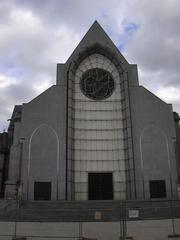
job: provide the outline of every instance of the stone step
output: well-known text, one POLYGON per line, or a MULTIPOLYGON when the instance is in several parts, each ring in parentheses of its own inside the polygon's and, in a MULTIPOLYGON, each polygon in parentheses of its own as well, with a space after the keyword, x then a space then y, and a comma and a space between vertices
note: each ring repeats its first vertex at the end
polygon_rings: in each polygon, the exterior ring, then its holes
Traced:
POLYGON ((27 209, 68 209, 75 209, 73 208, 82 209, 103 209, 112 208, 113 205, 113 208, 119 208, 120 204, 120 202, 118 201, 22 201, 20 205, 20 208, 27 209))
POLYGON ((124 219, 128 219, 128 221, 135 220, 135 219, 128 218, 129 210, 134 209, 139 210, 139 215, 137 219, 141 220, 146 219, 158 219, 173 218, 180 217, 180 201, 166 202, 168 201, 155 201, 151 202, 143 201, 128 201, 124 202, 116 201, 22 201, 20 206, 14 201, 3 201, 5 202, 0 202, 0 206, 4 208, 0 212, 0 221, 8 221, 12 220, 17 221, 38 221, 47 222, 45 221, 54 222, 69 222, 76 221, 74 222, 87 221, 118 221, 124 219))
POLYGON ((98 208, 117 207, 123 206, 130 207, 167 207, 171 206, 178 205, 180 206, 180 201, 178 200, 166 201, 168 200, 160 201, 134 201, 127 201, 109 200, 93 200, 89 201, 22 201, 21 203, 21 207, 24 208, 53 208, 51 209, 58 208, 67 208, 67 209, 76 207, 87 208, 98 208))

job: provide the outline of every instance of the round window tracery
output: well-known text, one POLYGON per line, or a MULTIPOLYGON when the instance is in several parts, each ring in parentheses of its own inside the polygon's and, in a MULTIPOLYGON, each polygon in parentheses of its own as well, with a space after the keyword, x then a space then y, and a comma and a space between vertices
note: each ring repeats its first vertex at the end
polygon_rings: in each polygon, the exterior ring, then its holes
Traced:
POLYGON ((107 71, 103 69, 99 68, 92 68, 83 73, 82 76, 80 83, 80 86, 82 91, 84 95, 91 99, 96 100, 102 100, 108 98, 113 92, 115 87, 115 83, 111 74, 107 71))

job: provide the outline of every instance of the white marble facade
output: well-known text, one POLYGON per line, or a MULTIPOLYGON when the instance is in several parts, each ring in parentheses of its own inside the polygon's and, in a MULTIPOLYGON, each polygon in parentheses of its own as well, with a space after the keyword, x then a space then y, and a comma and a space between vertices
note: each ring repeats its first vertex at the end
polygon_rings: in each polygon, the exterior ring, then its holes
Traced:
POLYGON ((74 89, 74 112, 75 116, 74 129, 74 167, 75 175, 74 173, 75 189, 75 200, 84 200, 88 199, 88 172, 108 172, 112 173, 113 179, 113 191, 114 199, 125 199, 126 195, 125 163, 123 135, 122 107, 121 104, 120 77, 116 68, 112 62, 107 58, 99 54, 94 54, 89 56, 81 62, 75 74, 74 89), (91 100, 82 93, 80 86, 80 81, 83 74, 87 69, 98 68, 103 69, 109 72, 113 78, 115 83, 113 94, 104 100, 91 100))

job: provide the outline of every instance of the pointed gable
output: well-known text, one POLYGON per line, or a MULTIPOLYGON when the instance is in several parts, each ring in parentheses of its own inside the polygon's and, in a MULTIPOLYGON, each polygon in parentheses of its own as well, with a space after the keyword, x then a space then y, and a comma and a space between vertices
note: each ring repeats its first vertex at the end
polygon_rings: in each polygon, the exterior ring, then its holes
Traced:
POLYGON ((73 61, 77 61, 78 58, 83 58, 83 55, 87 56, 93 53, 98 52, 104 55, 109 56, 110 59, 114 58, 116 60, 117 64, 121 63, 121 66, 124 70, 128 68, 129 64, 112 41, 97 21, 95 21, 83 38, 75 49, 71 56, 70 57, 67 62, 67 64, 73 61))
MULTIPOLYGON (((93 24, 82 39, 69 58, 65 64, 58 64, 57 67, 57 85, 66 85, 67 79, 66 79, 69 72, 75 72, 77 68, 77 67, 80 63, 82 61, 87 57, 93 54, 98 53, 108 58, 117 67, 119 72, 127 72, 131 73, 133 69, 137 72, 136 66, 133 66, 127 62, 123 55, 121 54, 119 50, 97 21, 96 20, 93 24)), ((130 83, 131 81, 134 85, 134 79, 132 82, 130 78, 130 83)))

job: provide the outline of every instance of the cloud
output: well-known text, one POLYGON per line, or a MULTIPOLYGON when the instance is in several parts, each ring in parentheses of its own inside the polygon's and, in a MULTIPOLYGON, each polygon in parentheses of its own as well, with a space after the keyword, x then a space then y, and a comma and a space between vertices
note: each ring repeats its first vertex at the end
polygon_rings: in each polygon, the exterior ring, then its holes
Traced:
POLYGON ((0 132, 7 128, 8 124, 9 124, 6 120, 10 118, 15 104, 18 105, 18 104, 22 104, 23 102, 27 102, 31 100, 31 98, 36 96, 35 93, 32 88, 31 85, 27 85, 27 84, 18 80, 17 79, 7 75, 0 74, 0 122, 0 132))
POLYGON ((180 84, 179 78, 180 74, 180 44, 179 40, 180 36, 180 27, 179 29, 180 16, 179 12, 180 6, 180 0, 168 0, 164 1, 156 0, 149 1, 133 0, 129 0, 125 1, 121 0, 105 0, 101 1, 91 0, 91 3, 87 0, 37 0, 0 0, 0 7, 0 95, 1 107, 0 111, 1 127, 5 118, 9 118, 14 104, 19 104, 28 101, 54 83, 55 85, 56 63, 61 62, 65 62, 93 22, 97 19, 110 36, 115 43, 120 49, 129 62, 138 64, 140 83, 169 102, 174 104, 175 110, 180 112, 180 103, 178 99, 174 102, 173 94, 179 94, 180 84), (174 89, 167 99, 168 89, 174 89))
POLYGON ((173 87, 168 87, 170 88, 161 88, 157 93, 158 96, 163 99, 169 102, 170 101, 172 101, 172 103, 179 103, 180 101, 179 97, 180 95, 180 89, 177 89, 173 87))
MULTIPOLYGON (((136 5, 133 9, 137 11, 133 20, 140 24, 138 31, 134 34, 133 38, 130 44, 128 44, 126 49, 126 53, 131 60, 137 62, 142 69, 153 72, 162 70, 168 73, 170 70, 170 76, 174 72, 179 74, 179 70, 180 60, 179 56, 180 52, 180 44, 179 40, 180 34, 180 30, 178 22, 180 22, 180 15, 178 10, 180 7, 180 1, 176 0, 168 0, 163 2, 159 0, 155 0, 151 1, 136 1, 136 5)), ((166 83, 171 82, 171 81, 166 80, 166 83)), ((168 79, 168 74, 166 79, 168 79)))
POLYGON ((174 105, 173 106, 173 107, 175 111, 180 112, 180 96, 179 98, 180 94, 180 89, 178 89, 174 87, 165 87, 167 88, 161 87, 156 93, 158 97, 159 97, 166 102, 168 102, 174 105))
POLYGON ((17 80, 11 77, 6 76, 2 74, 0 74, 0 89, 3 89, 16 84, 17 82, 17 80))
POLYGON ((138 30, 133 35, 131 39, 124 48, 124 53, 130 62, 137 63, 139 68, 139 73, 140 83, 147 87, 151 91, 161 97, 166 101, 173 104, 174 110, 180 112, 180 101, 177 96, 180 88, 180 56, 180 44, 179 40, 180 36, 180 27, 179 29, 180 16, 179 12, 180 6, 180 1, 176 0, 168 0, 163 2, 159 0, 145 1, 141 1, 135 0, 133 5, 128 14, 132 16, 132 21, 136 22, 139 26, 138 30), (176 102, 174 102, 174 96, 176 93, 176 102))

